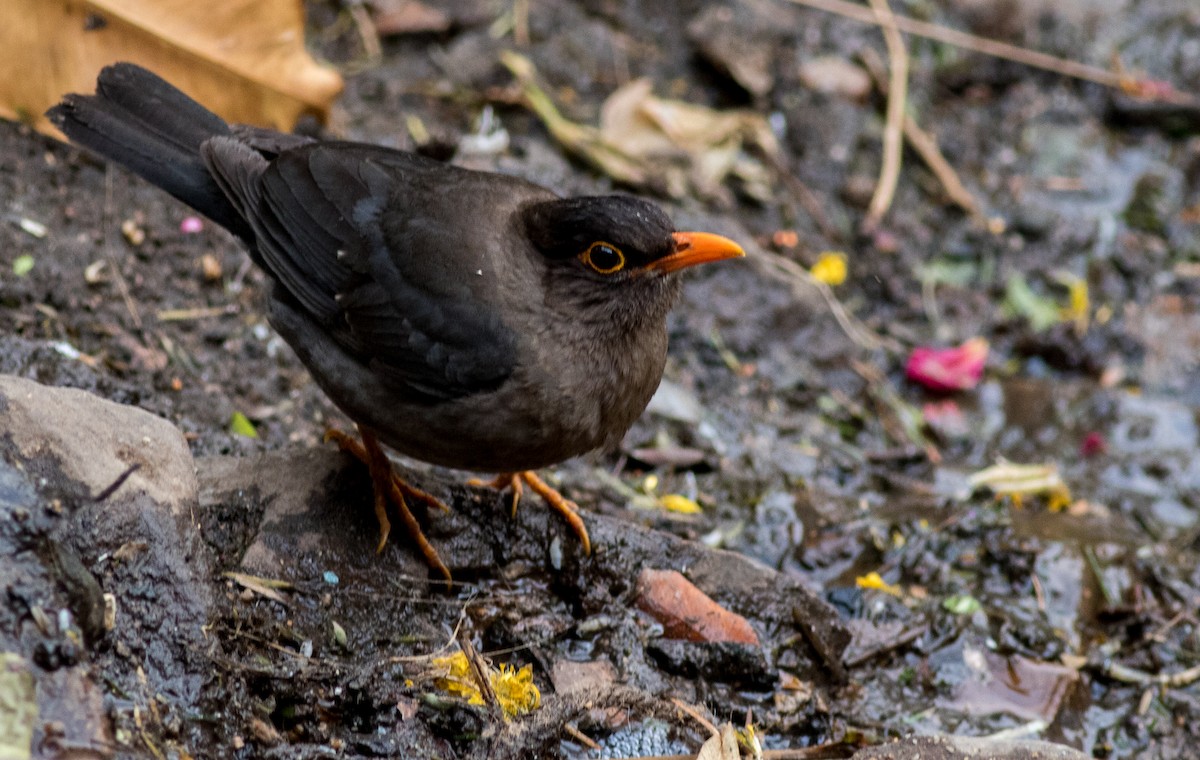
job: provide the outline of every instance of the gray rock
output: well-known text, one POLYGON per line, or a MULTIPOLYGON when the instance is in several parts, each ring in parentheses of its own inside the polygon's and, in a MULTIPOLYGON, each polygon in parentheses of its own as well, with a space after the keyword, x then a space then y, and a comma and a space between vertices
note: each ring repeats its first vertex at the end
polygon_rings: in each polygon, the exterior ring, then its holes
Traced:
POLYGON ((183 435, 170 423, 143 410, 106 401, 86 392, 69 388, 52 388, 18 377, 0 376, 0 428, 10 443, 16 447, 16 457, 26 461, 49 457, 59 465, 62 476, 83 486, 92 494, 99 494, 133 465, 139 466, 122 487, 125 493, 143 493, 153 501, 167 507, 171 515, 180 516, 195 502, 197 486, 190 453, 183 435))
POLYGON ((137 408, 123 406, 75 389, 50 387, 12 376, 0 376, 0 578, 4 579, 5 602, 0 603, 0 649, 33 664, 28 669, 36 684, 38 718, 31 739, 35 748, 69 747, 73 757, 108 757, 123 727, 135 725, 134 705, 148 709, 142 697, 106 709, 103 689, 93 679, 94 672, 104 672, 111 686, 130 695, 174 694, 175 700, 159 707, 165 715, 194 708, 207 673, 200 656, 209 607, 208 565, 192 521, 197 495, 191 456, 182 434, 166 421, 137 408), (115 489, 110 488, 136 464, 137 468, 115 489))
POLYGON ((852 756, 853 760, 1081 760, 1088 756, 1070 747, 1039 741, 1013 740, 949 736, 933 736, 929 737, 911 737, 894 743, 861 750, 852 756))
POLYGON ((696 425, 702 420, 703 408, 695 395, 680 385, 664 378, 649 403, 647 409, 649 413, 671 420, 691 425, 696 425))

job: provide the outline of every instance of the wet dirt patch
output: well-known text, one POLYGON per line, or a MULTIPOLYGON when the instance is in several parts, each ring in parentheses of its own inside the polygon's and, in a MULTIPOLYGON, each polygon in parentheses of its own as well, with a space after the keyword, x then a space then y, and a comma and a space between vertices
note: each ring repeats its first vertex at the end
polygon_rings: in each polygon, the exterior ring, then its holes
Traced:
MULTIPOLYGON (((751 107, 776 128, 788 169, 818 197, 822 221, 786 187, 763 203, 733 182, 722 201, 664 200, 681 227, 712 229, 747 242, 750 261, 691 278, 672 320, 668 385, 619 450, 557 467, 563 489, 585 506, 606 551, 580 558, 565 529, 532 502, 512 521, 503 497, 464 489, 454 475, 417 467, 416 479, 453 501, 455 514, 422 516, 464 585, 440 591, 416 556, 394 544, 375 557, 368 482, 360 468, 319 444, 326 424, 347 425, 265 323, 259 304, 264 282, 227 233, 181 231, 188 210, 126 173, 8 123, 0 124, 0 371, 146 408, 181 429, 202 473, 195 522, 201 542, 174 556, 152 518, 117 519, 49 464, 20 470, 6 448, 0 492, 32 517, 0 531, 26 574, 1 612, 48 679, 78 673, 114 729, 97 746, 182 748, 195 756, 519 756, 520 748, 573 757, 587 750, 561 728, 567 723, 624 756, 695 752, 706 736, 646 696, 678 695, 738 724, 749 707, 771 748, 936 732, 980 735, 1017 729, 1103 757, 1179 757, 1195 744, 1198 563, 1196 324, 1200 301, 1196 128, 1187 119, 1124 102, 1119 95, 913 38, 910 108, 1003 232, 986 231, 952 208, 923 165, 907 153, 894 209, 873 237, 854 233, 879 167, 880 104, 813 90, 802 79, 804 61, 881 48, 877 31, 810 10, 739 3, 531 3, 527 54, 569 118, 592 124, 610 92, 636 75, 651 77, 657 94, 717 107, 751 107), (670 641, 635 607, 636 571, 645 563, 679 571, 720 604, 751 620, 765 645, 756 655, 670 641), (428 655, 453 642, 456 628, 498 663, 532 664, 545 712, 507 729, 485 710, 446 697, 428 684, 428 655), (983 384, 957 396, 928 394, 903 378, 909 347, 958 344, 977 335, 992 345, 983 384), (1055 464, 1073 496, 1066 510, 966 491, 968 476, 1000 458, 1055 464), (777 255, 808 267, 829 248, 848 254, 849 280, 834 291, 841 305, 884 340, 873 349, 852 341, 819 294, 780 279, 763 261, 777 255), (93 630, 75 565, 122 601, 121 626, 79 647, 68 632, 93 630), (960 417, 929 435, 940 461, 906 435, 903 416, 950 400, 960 417), (729 9, 737 22, 772 30, 744 57, 722 26, 729 9), (288 583, 279 603, 223 574, 230 570, 288 583), (1087 326, 1057 319, 1078 280, 1087 284, 1087 326), (562 689, 571 664, 591 666, 586 698, 562 689), (658 498, 673 493, 698 502, 700 515, 664 513, 658 498), (710 555, 671 536, 737 551, 772 569, 710 555), (33 608, 72 610, 71 625, 39 627, 33 608), (257 440, 230 432, 234 411, 253 422, 257 440), (827 621, 802 586, 834 606, 842 622, 827 621), (135 246, 119 230, 130 219, 146 234, 135 246), (47 225, 44 239, 21 230, 22 217, 47 225), (35 551, 45 536, 69 554, 35 551), (27 254, 34 266, 20 277, 11 266, 27 254)), ((568 156, 523 107, 497 54, 513 41, 491 31, 507 9, 462 2, 443 31, 384 40, 382 61, 350 77, 337 127, 346 137, 414 148, 404 117, 418 116, 434 139, 421 150, 452 156, 488 103, 510 137, 506 151, 459 160, 528 177, 565 193, 609 191, 614 184, 568 156)), ((1012 40, 1104 66, 1116 50, 1127 67, 1197 90, 1195 11, 1181 1, 1117 3, 1110 14, 1018 3, 1039 24, 990 23, 987 8, 932 12, 938 22, 1009 31, 1012 40)), ((355 29, 338 3, 310 3, 311 42, 334 61, 359 63, 355 29)))

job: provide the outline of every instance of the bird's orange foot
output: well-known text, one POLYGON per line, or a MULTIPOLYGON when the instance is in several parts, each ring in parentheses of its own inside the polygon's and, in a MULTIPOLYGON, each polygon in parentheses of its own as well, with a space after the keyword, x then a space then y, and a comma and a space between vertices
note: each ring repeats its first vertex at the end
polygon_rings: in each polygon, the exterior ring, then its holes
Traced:
POLYGON ((325 440, 336 442, 340 448, 361 461, 368 466, 373 485, 375 514, 380 528, 380 535, 376 552, 381 552, 386 544, 391 530, 391 523, 387 514, 388 501, 395 507, 407 532, 416 544, 428 565, 442 575, 447 581, 451 581, 451 573, 423 532, 419 523, 408 507, 407 499, 416 500, 445 511, 450 511, 448 506, 434 496, 410 485, 398 475, 374 435, 360 425, 358 429, 362 443, 343 431, 332 428, 326 431, 325 440))
POLYGON ((559 513, 567 522, 580 541, 585 554, 590 554, 591 548, 588 531, 579 513, 578 505, 562 496, 558 491, 547 484, 534 471, 525 471, 516 473, 503 474, 490 481, 474 479, 468 481, 468 485, 478 487, 488 487, 496 489, 512 488, 512 513, 514 518, 523 492, 523 486, 527 485, 544 500, 551 509, 559 513))

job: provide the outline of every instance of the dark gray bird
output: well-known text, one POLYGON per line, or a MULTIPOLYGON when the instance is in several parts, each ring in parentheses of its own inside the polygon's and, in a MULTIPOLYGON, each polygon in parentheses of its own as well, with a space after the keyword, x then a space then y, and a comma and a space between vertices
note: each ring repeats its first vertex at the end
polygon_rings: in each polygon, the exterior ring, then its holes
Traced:
POLYGON ((648 403, 662 376, 667 346, 665 318, 679 292, 678 270, 744 254, 738 244, 717 235, 676 231, 663 210, 645 200, 619 195, 566 198, 519 178, 458 168, 402 151, 352 142, 324 141, 229 124, 154 74, 133 64, 119 63, 100 72, 95 96, 68 95, 47 114, 70 139, 128 168, 236 234, 274 283, 268 299, 270 323, 292 347, 323 390, 358 426, 363 444, 337 431, 331 435, 368 464, 373 478, 382 549, 390 529, 386 505, 391 500, 432 568, 450 575, 405 503, 405 497, 441 504, 396 476, 379 442, 415 459, 458 469, 506 473, 494 483, 514 486, 514 507, 524 481, 569 519, 588 552, 591 544, 575 508, 531 471, 619 441, 648 403))

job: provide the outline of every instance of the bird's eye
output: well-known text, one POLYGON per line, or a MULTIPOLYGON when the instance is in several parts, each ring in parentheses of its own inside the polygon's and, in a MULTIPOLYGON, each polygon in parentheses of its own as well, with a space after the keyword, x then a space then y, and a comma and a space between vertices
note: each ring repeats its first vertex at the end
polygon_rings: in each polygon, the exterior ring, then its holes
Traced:
POLYGON ((582 261, 599 274, 612 274, 622 269, 625 264, 625 258, 622 252, 614 246, 605 242, 597 241, 590 246, 580 257, 582 261))

